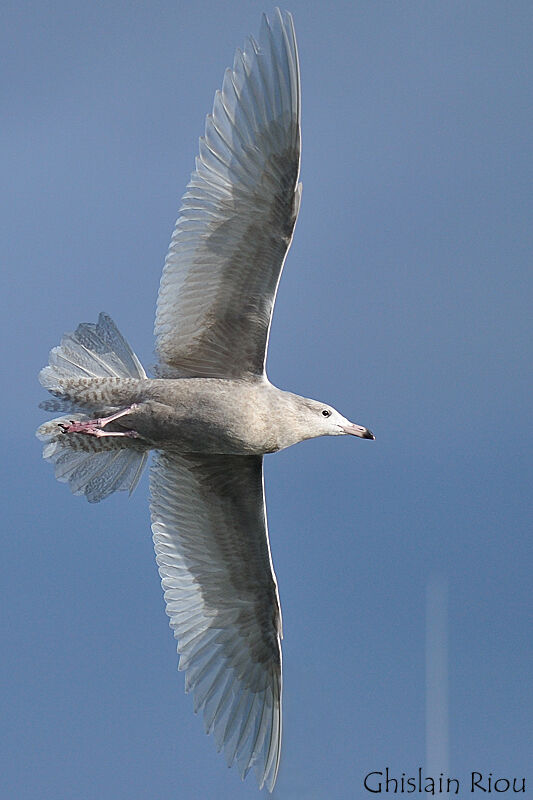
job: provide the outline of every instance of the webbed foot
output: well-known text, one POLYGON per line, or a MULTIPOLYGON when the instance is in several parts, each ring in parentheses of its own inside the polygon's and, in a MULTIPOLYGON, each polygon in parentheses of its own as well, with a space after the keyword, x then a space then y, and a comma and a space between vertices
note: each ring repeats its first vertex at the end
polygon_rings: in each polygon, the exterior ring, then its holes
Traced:
POLYGON ((64 433, 80 433, 94 436, 99 438, 106 437, 121 437, 136 438, 140 435, 134 430, 118 431, 107 431, 103 430, 106 425, 134 411, 138 408, 138 404, 134 404, 129 407, 107 417, 92 420, 78 421, 71 420, 69 424, 58 423, 64 433))

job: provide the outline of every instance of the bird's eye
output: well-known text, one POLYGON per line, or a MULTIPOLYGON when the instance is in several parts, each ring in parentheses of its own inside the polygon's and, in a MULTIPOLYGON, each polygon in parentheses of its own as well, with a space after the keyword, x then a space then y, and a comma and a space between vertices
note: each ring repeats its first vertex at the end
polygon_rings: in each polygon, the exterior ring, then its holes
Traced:
POLYGON ((328 409, 323 409, 322 411, 322 415, 325 417, 327 417, 331 416, 331 411, 328 409))

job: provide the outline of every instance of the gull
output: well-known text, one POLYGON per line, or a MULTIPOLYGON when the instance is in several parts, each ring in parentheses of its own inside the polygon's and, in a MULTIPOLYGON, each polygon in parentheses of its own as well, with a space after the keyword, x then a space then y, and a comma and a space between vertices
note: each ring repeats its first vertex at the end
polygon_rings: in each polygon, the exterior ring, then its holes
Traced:
POLYGON ((39 380, 53 397, 41 405, 45 410, 69 412, 41 425, 36 434, 44 442, 43 457, 54 465, 56 477, 90 502, 98 502, 117 490, 134 490, 151 450, 154 454, 150 474, 152 533, 168 617, 178 643, 179 669, 185 670, 185 688, 194 695, 194 711, 202 711, 206 727, 230 765, 236 763, 243 779, 253 767, 259 786, 273 790, 280 762, 282 722, 282 628, 278 588, 271 557, 264 500, 263 456, 312 437, 347 435, 373 440, 370 430, 353 423, 328 404, 280 390, 269 382, 265 369, 270 323, 278 285, 300 207, 300 85, 297 47, 291 14, 276 9, 271 22, 263 15, 259 40, 249 37, 225 75, 200 142, 196 166, 186 190, 162 274, 155 321, 157 376, 151 379, 109 316, 101 313, 97 323, 82 323, 53 349, 39 380))

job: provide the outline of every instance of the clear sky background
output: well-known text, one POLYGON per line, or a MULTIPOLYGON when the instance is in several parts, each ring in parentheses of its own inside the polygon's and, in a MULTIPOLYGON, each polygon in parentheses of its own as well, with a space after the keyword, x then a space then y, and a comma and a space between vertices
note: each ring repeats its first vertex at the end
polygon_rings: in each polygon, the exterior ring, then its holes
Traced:
MULTIPOLYGON (((471 769, 529 778, 528 797, 533 797, 531 668, 532 302, 532 6, 531 2, 314 2, 292 1, 301 62, 303 110, 302 209, 276 304, 268 364, 270 380, 281 387, 329 402, 376 433, 377 441, 323 438, 266 458, 266 485, 272 547, 284 615, 284 748, 275 799, 312 800, 362 798, 362 776, 374 769, 413 774, 425 759, 425 596, 431 575, 448 582, 450 774, 466 781, 471 769)), ((3 93, 2 128, 2 397, 3 517, 0 687, 5 738, 0 775, 0 796, 20 800, 134 800, 256 797, 253 774, 242 784, 236 770, 227 770, 185 694, 151 547, 146 476, 130 499, 123 493, 93 507, 55 481, 33 432, 44 417, 37 374, 63 333, 107 310, 146 366, 153 363, 153 314, 162 264, 213 95, 244 36, 258 31, 263 2, 4 2, 0 35, 3 93)))

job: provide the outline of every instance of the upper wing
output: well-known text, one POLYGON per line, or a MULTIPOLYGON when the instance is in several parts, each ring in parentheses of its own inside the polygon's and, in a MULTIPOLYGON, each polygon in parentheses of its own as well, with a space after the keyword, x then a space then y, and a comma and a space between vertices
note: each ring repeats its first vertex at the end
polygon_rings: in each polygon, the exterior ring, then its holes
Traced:
POLYGON ((179 668, 186 670, 186 691, 194 690, 194 710, 203 709, 206 732, 213 732, 219 749, 224 749, 229 767, 235 759, 243 778, 254 765, 260 787, 265 783, 271 791, 277 776, 281 743, 281 620, 276 579, 273 571, 267 532, 263 491, 262 458, 258 456, 180 455, 158 451, 151 472, 151 505, 153 538, 170 624, 178 641, 179 668))
POLYGON ((226 70, 222 90, 216 93, 212 115, 207 116, 205 136, 200 139, 200 153, 186 192, 166 260, 158 297, 155 329, 161 376, 239 377, 263 372, 272 311, 283 263, 290 244, 300 202, 298 180, 300 156, 300 93, 297 49, 291 14, 277 10, 271 26, 264 15, 258 44, 250 36, 243 51, 236 51, 233 69, 226 70))

